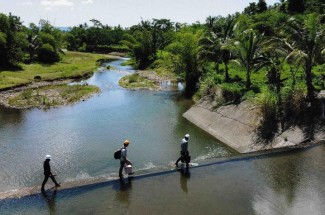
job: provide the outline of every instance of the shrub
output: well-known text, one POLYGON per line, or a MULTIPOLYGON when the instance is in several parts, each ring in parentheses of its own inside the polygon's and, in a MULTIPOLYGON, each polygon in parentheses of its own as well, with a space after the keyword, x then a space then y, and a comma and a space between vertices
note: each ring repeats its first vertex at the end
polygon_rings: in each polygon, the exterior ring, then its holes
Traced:
POLYGON ((297 87, 295 88, 289 87, 285 87, 282 92, 283 96, 283 115, 284 119, 288 122, 290 121, 294 121, 301 116, 306 109, 307 103, 306 105, 305 96, 305 90, 302 88, 297 87))
POLYGON ((260 108, 260 112, 262 119, 259 126, 257 130, 258 139, 258 142, 267 142, 271 141, 274 137, 278 130, 277 106, 277 97, 275 93, 271 91, 267 90, 265 90, 257 97, 257 102, 260 108))
POLYGON ((34 75, 34 80, 36 81, 40 81, 41 80, 41 76, 40 75, 36 75, 35 77, 34 75))
POLYGON ((60 57, 58 53, 56 53, 52 46, 49 44, 44 44, 38 51, 38 60, 43 63, 51 63, 58 62, 60 59, 60 57))
POLYGON ((241 99, 242 95, 241 91, 241 87, 236 83, 224 83, 220 85, 222 93, 222 96, 226 102, 239 103, 241 99))
POLYGON ((30 89, 23 91, 21 94, 21 98, 26 99, 27 99, 27 100, 31 98, 33 93, 31 89, 30 89))
POLYGON ((264 119, 272 117, 276 117, 277 107, 277 99, 276 94, 272 91, 267 90, 263 92, 257 97, 257 101, 260 107, 260 112, 262 116, 264 119))
POLYGON ((129 76, 129 83, 133 83, 137 82, 139 75, 135 73, 129 76))
POLYGON ((195 95, 194 98, 194 100, 198 100, 204 97, 205 96, 214 96, 215 92, 216 85, 222 83, 223 79, 222 75, 214 74, 216 73, 212 73, 208 75, 200 81, 200 85, 199 89, 195 95))

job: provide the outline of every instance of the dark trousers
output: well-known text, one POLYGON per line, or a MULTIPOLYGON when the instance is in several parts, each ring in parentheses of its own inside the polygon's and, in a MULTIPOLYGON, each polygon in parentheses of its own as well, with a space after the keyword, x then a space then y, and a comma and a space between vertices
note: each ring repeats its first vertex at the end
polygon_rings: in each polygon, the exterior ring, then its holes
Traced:
POLYGON ((42 185, 42 188, 40 189, 44 190, 44 187, 46 183, 47 182, 49 177, 50 177, 57 187, 57 185, 59 185, 56 180, 54 176, 52 175, 45 175, 42 185))
POLYGON ((175 163, 177 166, 180 160, 183 164, 184 161, 186 163, 186 167, 188 170, 189 164, 189 152, 187 151, 185 152, 181 151, 180 153, 181 155, 177 160, 175 163))
POLYGON ((120 178, 124 177, 123 176, 122 172, 125 164, 127 162, 123 161, 120 161, 119 175, 120 178))

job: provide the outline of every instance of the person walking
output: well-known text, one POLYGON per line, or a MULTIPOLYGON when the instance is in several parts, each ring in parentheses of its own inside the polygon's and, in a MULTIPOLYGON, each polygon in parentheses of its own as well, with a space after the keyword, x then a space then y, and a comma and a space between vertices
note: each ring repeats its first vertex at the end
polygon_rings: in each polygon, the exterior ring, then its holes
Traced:
POLYGON ((190 159, 188 148, 188 142, 190 135, 188 134, 186 134, 182 140, 181 143, 181 148, 180 155, 181 155, 177 160, 175 163, 175 166, 178 167, 178 165, 179 161, 187 163, 186 164, 186 170, 188 171, 190 159))
POLYGON ((51 156, 50 155, 46 155, 45 160, 43 165, 44 171, 44 176, 45 176, 42 184, 41 191, 43 192, 46 190, 44 189, 46 182, 47 182, 49 177, 50 177, 55 184, 56 187, 60 186, 59 182, 58 184, 54 176, 51 172, 50 162, 51 158, 51 156))
POLYGON ((119 178, 122 179, 123 179, 123 174, 122 172, 125 165, 132 165, 132 163, 129 159, 128 161, 127 154, 127 149, 125 149, 129 146, 130 142, 129 140, 125 140, 122 147, 121 148, 120 164, 119 173, 119 178))

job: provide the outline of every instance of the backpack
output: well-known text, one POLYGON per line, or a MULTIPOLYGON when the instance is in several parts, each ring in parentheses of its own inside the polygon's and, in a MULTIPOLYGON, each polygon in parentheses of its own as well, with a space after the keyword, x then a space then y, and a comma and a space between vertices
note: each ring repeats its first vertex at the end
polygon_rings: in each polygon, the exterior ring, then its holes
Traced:
POLYGON ((114 158, 116 159, 120 159, 121 157, 121 149, 119 149, 115 151, 114 154, 114 158))

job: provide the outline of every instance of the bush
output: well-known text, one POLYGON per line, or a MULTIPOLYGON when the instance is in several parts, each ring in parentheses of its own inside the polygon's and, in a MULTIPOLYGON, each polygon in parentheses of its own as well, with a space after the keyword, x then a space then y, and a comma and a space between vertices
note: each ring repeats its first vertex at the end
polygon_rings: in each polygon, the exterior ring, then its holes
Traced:
POLYGON ((20 94, 21 96, 21 98, 29 100, 27 99, 30 99, 32 97, 33 93, 31 89, 29 89, 24 91, 20 94))
POLYGON ((36 75, 35 77, 34 75, 34 80, 36 81, 40 81, 41 80, 41 76, 40 75, 36 75))
POLYGON ((236 103, 236 104, 240 103, 241 97, 242 99, 241 87, 236 83, 224 83, 220 85, 222 93, 222 96, 226 102, 236 103))
POLYGON ((209 74, 204 78, 200 81, 200 85, 199 89, 195 95, 193 99, 197 101, 205 96, 214 96, 215 92, 216 85, 222 83, 223 79, 223 77, 224 76, 213 73, 212 73, 210 74, 209 74))
POLYGON ((44 44, 38 51, 38 60, 43 63, 54 63, 60 61, 60 57, 58 53, 56 53, 52 46, 49 44, 44 44))
POLYGON ((139 75, 135 73, 129 76, 129 83, 133 83, 137 82, 139 75))
POLYGON ((262 119, 258 128, 257 131, 258 138, 257 141, 263 143, 271 141, 274 137, 278 130, 278 121, 279 123, 277 116, 277 97, 275 93, 271 91, 267 90, 258 95, 257 102, 260 108, 260 112, 262 119))
POLYGON ((295 87, 297 88, 285 87, 282 92, 283 96, 283 116, 286 122, 290 122, 296 121, 299 117, 300 116, 301 117, 306 109, 307 105, 305 99, 305 91, 303 88, 295 87))

